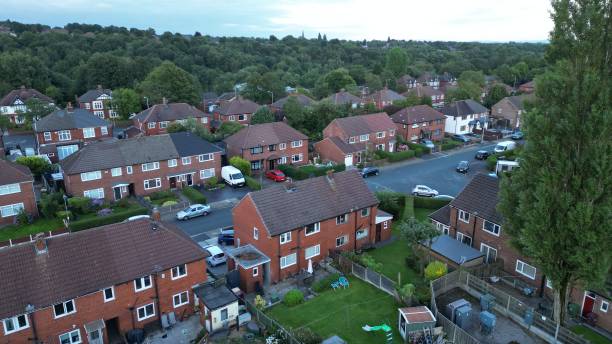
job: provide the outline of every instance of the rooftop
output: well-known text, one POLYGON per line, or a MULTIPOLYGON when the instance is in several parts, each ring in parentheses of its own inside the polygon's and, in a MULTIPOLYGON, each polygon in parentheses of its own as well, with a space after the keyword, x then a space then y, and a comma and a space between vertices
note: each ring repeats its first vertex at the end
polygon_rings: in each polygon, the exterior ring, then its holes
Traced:
POLYGON ((227 116, 233 115, 250 114, 255 113, 259 109, 260 105, 250 100, 242 98, 243 97, 239 96, 229 101, 222 103, 220 107, 217 109, 215 111, 222 115, 227 116))
POLYGON ((484 254, 477 250, 458 241, 451 237, 443 234, 436 237, 432 240, 431 246, 431 250, 450 260, 459 265, 461 265, 472 260, 482 257, 484 254))
POLYGON ((164 103, 160 104, 156 104, 132 117, 142 122, 149 122, 172 121, 193 118, 207 117, 208 115, 195 107, 186 103, 164 103))
POLYGON ((499 190, 499 178, 482 173, 478 173, 458 195, 455 199, 451 201, 450 205, 497 224, 503 223, 503 218, 496 209, 499 198, 498 194, 499 190))
POLYGON ((55 102, 51 98, 43 94, 37 90, 32 88, 27 88, 23 85, 21 88, 17 89, 11 91, 3 97, 0 101, 0 106, 9 106, 14 105, 17 100, 24 102, 31 98, 36 99, 50 103, 55 102))
POLYGON ((236 247, 229 247, 226 251, 227 255, 235 260, 236 264, 240 266, 244 269, 250 269, 270 261, 270 258, 265 255, 254 246, 250 244, 242 246, 236 247))
POLYGON ((285 143, 296 140, 305 140, 309 139, 306 135, 291 127, 284 122, 274 122, 270 123, 258 124, 247 126, 224 140, 227 145, 239 147, 245 149, 274 144, 285 143))
POLYGON ((330 125, 334 123, 348 136, 355 136, 389 130, 395 130, 396 126, 389 116, 384 111, 379 113, 362 115, 339 118, 334 119, 330 125))
POLYGON ((408 107, 400 110, 392 115, 391 118, 395 123, 410 124, 426 122, 445 119, 445 115, 440 112, 427 105, 418 105, 416 106, 408 107))
POLYGON ((2 159, 0 159, 0 185, 14 184, 15 183, 29 182, 33 181, 33 177, 31 172, 29 168, 25 166, 2 159))
POLYGON ((63 130, 78 129, 95 127, 110 126, 109 122, 93 114, 87 110, 78 108, 72 108, 70 107, 66 109, 59 109, 54 111, 50 114, 35 122, 33 126, 36 132, 54 131, 63 130))
POLYGON ((473 114, 488 113, 488 109, 479 103, 471 99, 456 101, 448 105, 444 106, 441 110, 442 113, 447 116, 458 117, 473 114))

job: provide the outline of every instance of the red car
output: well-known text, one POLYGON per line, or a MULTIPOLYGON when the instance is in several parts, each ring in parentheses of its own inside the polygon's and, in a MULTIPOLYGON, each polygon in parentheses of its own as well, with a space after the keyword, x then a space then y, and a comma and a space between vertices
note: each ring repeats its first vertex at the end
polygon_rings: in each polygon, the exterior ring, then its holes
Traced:
POLYGON ((278 170, 271 170, 267 172, 266 172, 265 176, 270 179, 276 182, 282 182, 286 180, 286 177, 282 171, 278 170))

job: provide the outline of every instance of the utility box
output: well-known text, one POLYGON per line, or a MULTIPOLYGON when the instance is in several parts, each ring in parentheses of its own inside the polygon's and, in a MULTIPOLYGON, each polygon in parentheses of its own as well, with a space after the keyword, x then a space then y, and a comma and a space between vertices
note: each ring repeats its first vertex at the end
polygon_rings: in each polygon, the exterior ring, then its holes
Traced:
POLYGON ((534 318, 534 314, 533 309, 530 308, 526 310, 524 317, 524 321, 526 325, 530 326, 533 324, 534 318))
POLYGON ((489 311, 493 309, 495 298, 492 294, 483 294, 480 298, 480 303, 482 311, 489 311))
POLYGON ((455 324, 460 327, 460 328, 465 329, 469 326, 469 319, 471 315, 472 309, 470 304, 468 304, 460 307, 455 310, 455 324))
POLYGON ((481 331, 486 334, 491 334, 495 326, 496 322, 496 317, 494 314, 487 311, 482 311, 479 316, 480 320, 481 327, 481 331))
POLYGON ((447 304, 446 310, 447 316, 452 322, 455 322, 455 310, 459 308, 466 305, 470 305, 470 304, 467 300, 463 299, 459 299, 451 303, 447 304))

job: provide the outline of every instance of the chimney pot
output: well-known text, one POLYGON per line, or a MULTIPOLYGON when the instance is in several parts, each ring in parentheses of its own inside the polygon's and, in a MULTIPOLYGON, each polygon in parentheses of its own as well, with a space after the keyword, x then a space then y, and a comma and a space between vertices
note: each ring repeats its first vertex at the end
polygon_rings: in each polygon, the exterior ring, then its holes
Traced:
POLYGON ((73 111, 73 107, 71 102, 68 102, 66 106, 66 110, 69 112, 72 112, 73 111))
POLYGON ((159 209, 156 207, 154 207, 152 211, 152 217, 154 221, 156 221, 160 222, 161 220, 161 215, 159 209))
POLYGON ((40 233, 35 236, 34 242, 34 246, 37 254, 43 254, 47 252, 47 247, 46 240, 44 234, 45 233, 40 233))

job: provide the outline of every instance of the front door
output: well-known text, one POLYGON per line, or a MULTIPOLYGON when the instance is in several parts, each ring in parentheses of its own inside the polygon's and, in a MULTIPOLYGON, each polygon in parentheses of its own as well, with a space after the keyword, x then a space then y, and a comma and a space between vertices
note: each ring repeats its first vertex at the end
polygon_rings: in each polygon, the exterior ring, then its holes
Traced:
POLYGON ((193 181, 192 174, 187 174, 186 177, 187 181, 187 185, 191 186, 192 184, 193 186, 193 181))
POLYGON ((275 168, 275 160, 271 159, 273 160, 269 160, 269 170, 274 170, 275 168))
POLYGON ((587 291, 585 291, 584 299, 583 301, 582 316, 585 317, 590 313, 594 310, 593 309, 595 301, 595 294, 587 291))
POLYGON ((389 152, 394 152, 394 142, 389 142, 389 152))
POLYGON ((170 177, 169 180, 170 187, 171 189, 175 189, 176 187, 176 177, 170 177))
POLYGON ((88 340, 90 344, 102 344, 104 343, 102 329, 98 329, 88 333, 88 340))
POLYGON ((121 198, 121 186, 117 186, 113 188, 114 194, 114 199, 116 200, 120 200, 121 198))
POLYGON ((376 227, 376 236, 375 240, 376 242, 380 242, 381 240, 381 236, 382 226, 381 224, 377 224, 376 227))

